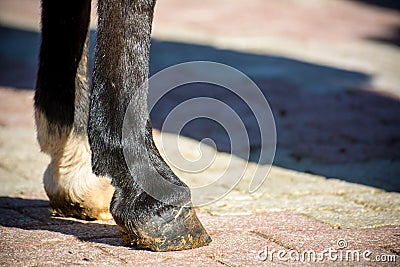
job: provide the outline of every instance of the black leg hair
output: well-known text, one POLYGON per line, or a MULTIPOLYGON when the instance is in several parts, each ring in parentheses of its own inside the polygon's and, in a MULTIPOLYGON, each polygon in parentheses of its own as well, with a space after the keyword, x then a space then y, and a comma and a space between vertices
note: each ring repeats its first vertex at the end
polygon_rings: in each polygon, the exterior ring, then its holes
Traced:
MULTIPOLYGON (((87 62, 88 28, 90 17, 90 0, 57 2, 58 1, 42 0, 42 38, 40 50, 40 60, 37 81, 35 99, 35 107, 42 112, 43 112, 49 122, 54 125, 72 127, 75 121, 76 126, 76 130, 82 132, 86 131, 87 113, 87 108, 84 106, 75 111, 75 87, 83 88, 81 90, 87 93, 81 96, 88 99, 87 62)), ((81 105, 87 105, 87 101, 82 101, 81 105)))
POLYGON ((127 243, 157 251, 178 250, 197 247, 210 243, 210 238, 197 218, 193 208, 185 206, 191 202, 189 188, 179 180, 162 159, 153 142, 147 107, 147 80, 151 29, 155 0, 117 0, 113 1, 99 0, 98 5, 99 20, 98 25, 98 35, 89 120, 89 140, 93 154, 92 160, 94 174, 111 177, 115 190, 110 210, 120 229, 121 236, 127 243), (182 187, 178 192, 163 192, 164 201, 154 198, 144 191, 141 185, 145 184, 151 187, 162 187, 149 178, 155 175, 161 175, 164 179, 182 187), (124 117, 130 100, 134 101, 132 116, 132 130, 126 140, 122 140, 122 130, 124 117), (134 156, 133 178, 124 159, 123 152, 124 146, 134 156), (168 200, 173 200, 174 205, 168 204, 168 200))

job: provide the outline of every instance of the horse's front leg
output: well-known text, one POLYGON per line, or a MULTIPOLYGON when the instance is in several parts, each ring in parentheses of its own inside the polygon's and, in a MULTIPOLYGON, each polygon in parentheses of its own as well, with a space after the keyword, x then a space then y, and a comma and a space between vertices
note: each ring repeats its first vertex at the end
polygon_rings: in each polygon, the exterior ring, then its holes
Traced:
POLYGON ((92 158, 93 170, 97 175, 110 177, 115 188, 110 210, 120 229, 121 236, 127 243, 157 251, 180 250, 198 247, 208 244, 211 240, 198 219, 191 205, 190 190, 170 169, 160 156, 153 142, 146 101, 150 37, 155 0, 118 0, 112 1, 100 0, 98 4, 99 17, 95 67, 89 119, 89 140, 93 154, 92 158), (130 101, 132 101, 128 113, 130 120, 128 135, 123 136, 122 131, 124 118, 130 101), (124 151, 129 154, 129 162, 125 160, 124 151))

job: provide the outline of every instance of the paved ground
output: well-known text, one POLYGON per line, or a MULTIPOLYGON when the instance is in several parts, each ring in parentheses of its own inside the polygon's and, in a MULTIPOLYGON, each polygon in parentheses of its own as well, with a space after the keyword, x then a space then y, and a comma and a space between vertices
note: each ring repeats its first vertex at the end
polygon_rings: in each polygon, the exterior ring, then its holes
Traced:
MULTIPOLYGON (((224 173, 235 175, 244 172, 243 179, 225 198, 199 209, 199 216, 214 240, 208 247, 183 252, 155 253, 122 246, 113 221, 90 222, 50 217, 47 199, 42 189, 41 176, 48 162, 47 156, 41 154, 36 143, 32 115, 32 101, 38 42, 38 1, 16 0, 0 2, 1 39, 0 52, 0 179, 0 264, 6 266, 88 265, 181 266, 226 266, 292 265, 320 263, 333 266, 351 265, 358 266, 398 265, 400 252, 400 136, 400 56, 397 30, 400 24, 398 9, 384 7, 387 1, 378 6, 357 1, 322 0, 248 1, 215 0, 203 1, 159 1, 156 16, 151 68, 152 73, 176 63, 192 60, 213 60, 233 66, 249 75, 257 84, 270 103, 276 122, 278 141, 274 167, 248 162, 236 155, 216 151, 197 142, 207 136, 212 137, 220 150, 227 150, 226 139, 218 130, 203 121, 179 138, 180 146, 167 151, 171 164, 185 164, 183 159, 212 158, 212 164, 204 172, 192 173, 175 170, 192 188, 208 184, 224 173), (248 188, 256 168, 262 174, 269 173, 268 178, 257 192, 249 195, 248 188)), ((236 102, 226 95, 206 87, 200 93, 194 88, 174 92, 166 97, 165 103, 151 114, 157 127, 167 112, 182 99, 205 96, 223 100, 232 105, 236 102)), ((254 134, 255 129, 244 108, 236 110, 249 129, 253 160, 259 152, 260 140, 254 134)), ((159 147, 173 142, 177 136, 173 133, 160 134, 157 130, 154 136, 159 147)), ((216 181, 212 188, 217 194, 227 192, 232 180, 216 181)), ((201 202, 205 194, 195 195, 201 202)))

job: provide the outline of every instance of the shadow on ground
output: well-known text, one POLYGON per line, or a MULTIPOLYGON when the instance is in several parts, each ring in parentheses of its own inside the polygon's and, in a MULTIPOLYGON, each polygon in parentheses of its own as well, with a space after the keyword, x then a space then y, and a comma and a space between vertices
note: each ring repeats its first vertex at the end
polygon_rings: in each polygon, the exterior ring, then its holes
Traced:
POLYGON ((362 2, 370 5, 374 5, 383 8, 387 8, 396 10, 400 10, 400 2, 397 0, 355 0, 353 1, 362 2))
MULTIPOLYGON (((274 164, 286 168, 318 174, 328 177, 336 177, 347 181, 374 186, 391 191, 400 191, 399 179, 400 171, 398 161, 400 154, 400 103, 397 99, 379 94, 370 89, 371 76, 354 71, 304 62, 289 58, 218 49, 210 46, 153 40, 150 70, 152 74, 174 64, 197 60, 220 62, 236 68, 249 76, 258 86, 270 104, 276 123, 278 143, 274 164)), ((34 88, 37 56, 40 38, 38 33, 23 31, 0 27, 0 43, 0 85, 19 88, 34 88)), ((257 161, 260 147, 260 134, 257 123, 248 106, 239 98, 223 88, 206 84, 192 84, 171 90, 151 111, 151 119, 155 128, 161 129, 167 114, 177 105, 188 99, 203 97, 218 99, 229 105, 243 121, 248 132, 251 151, 250 161, 257 161)), ((220 151, 230 152, 230 145, 227 133, 219 124, 207 119, 196 119, 187 124, 180 133, 186 136, 199 140, 206 138, 212 138, 220 151)), ((92 41, 89 67, 93 68, 94 46, 92 41)), ((157 93, 150 88, 150 95, 157 93)), ((93 31, 91 40, 96 39, 93 31)))
POLYGON ((398 25, 393 27, 389 30, 390 34, 386 36, 371 36, 367 37, 367 39, 383 43, 386 43, 398 46, 399 48, 400 46, 400 25, 398 25))
MULTIPOLYGON (((385 36, 371 36, 367 37, 367 39, 379 42, 400 46, 400 25, 397 25, 392 27, 385 36)), ((396 0, 355 0, 353 1, 360 2, 370 5, 376 6, 380 8, 385 8, 394 10, 398 12, 400 12, 400 1, 396 0)))
POLYGON ((91 222, 65 218, 52 217, 50 213, 50 207, 48 201, 36 199, 27 199, 8 197, 0 197, 0 208, 2 216, 0 216, 0 225, 7 227, 14 227, 25 230, 49 231, 75 237, 82 241, 86 241, 111 245, 116 246, 124 246, 118 235, 118 230, 116 225, 110 224, 114 221, 95 221, 91 222))

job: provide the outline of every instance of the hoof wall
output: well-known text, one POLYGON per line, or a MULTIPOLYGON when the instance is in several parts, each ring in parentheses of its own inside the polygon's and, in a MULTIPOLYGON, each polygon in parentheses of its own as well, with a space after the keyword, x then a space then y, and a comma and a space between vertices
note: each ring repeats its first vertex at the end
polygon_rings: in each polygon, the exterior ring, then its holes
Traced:
POLYGON ((129 230, 123 227, 120 227, 120 236, 127 245, 132 245, 142 249, 148 249, 154 251, 171 251, 191 249, 205 246, 211 242, 211 238, 206 231, 200 222, 193 208, 189 207, 183 207, 176 210, 165 212, 151 218, 144 224, 140 225, 136 225, 135 229, 129 230))

